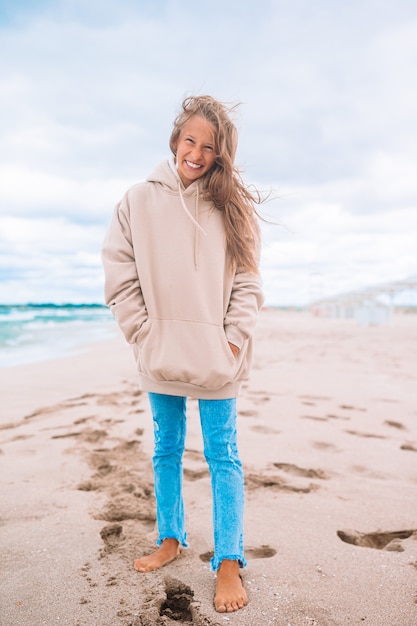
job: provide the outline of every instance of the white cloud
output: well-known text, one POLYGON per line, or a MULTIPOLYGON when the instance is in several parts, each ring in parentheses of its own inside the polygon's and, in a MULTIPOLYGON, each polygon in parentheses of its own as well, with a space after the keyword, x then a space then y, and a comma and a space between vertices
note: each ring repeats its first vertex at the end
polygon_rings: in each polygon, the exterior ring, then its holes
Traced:
MULTIPOLYGON (((127 179, 100 179, 76 180, 60 175, 48 172, 48 170, 33 170, 23 167, 12 166, 2 168, 1 173, 0 203, 6 215, 14 216, 18 215, 32 218, 50 216, 64 217, 75 222, 94 222, 107 223, 113 207, 125 191, 135 181, 127 179)), ((36 226, 36 222, 29 221, 30 226, 36 226)), ((17 230, 14 235, 18 236, 21 231, 17 230)))
POLYGON ((417 273, 417 263, 413 235, 416 231, 417 94, 417 11, 413 0, 400 0, 394 4, 369 0, 335 4, 329 0, 301 0, 296 3, 216 1, 191 7, 181 0, 149 1, 61 1, 9 4, 9 20, 1 25, 0 139, 1 287, 2 299, 101 300, 99 249, 112 208, 129 185, 144 178, 167 153, 172 120, 184 95, 190 92, 209 92, 223 100, 244 102, 237 121, 240 132, 238 159, 249 182, 278 189, 279 198, 263 206, 261 212, 290 228, 264 226, 265 247, 263 257, 265 288, 271 303, 306 303, 315 291, 334 292, 417 273))

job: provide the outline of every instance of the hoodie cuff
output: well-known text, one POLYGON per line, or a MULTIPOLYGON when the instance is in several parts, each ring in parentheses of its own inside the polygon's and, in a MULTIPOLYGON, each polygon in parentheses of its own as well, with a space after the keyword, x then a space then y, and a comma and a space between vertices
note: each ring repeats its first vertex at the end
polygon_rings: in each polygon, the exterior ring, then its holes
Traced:
POLYGON ((244 343, 245 338, 243 334, 239 328, 234 325, 230 324, 225 327, 225 332, 227 341, 235 345, 240 349, 241 349, 244 343))

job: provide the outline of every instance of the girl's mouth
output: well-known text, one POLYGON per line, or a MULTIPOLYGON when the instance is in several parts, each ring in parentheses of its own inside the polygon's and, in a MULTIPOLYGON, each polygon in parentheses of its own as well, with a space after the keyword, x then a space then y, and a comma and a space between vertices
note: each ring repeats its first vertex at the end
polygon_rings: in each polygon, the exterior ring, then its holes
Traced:
POLYGON ((186 165, 192 169, 199 169, 203 166, 194 163, 190 161, 185 160, 186 165))

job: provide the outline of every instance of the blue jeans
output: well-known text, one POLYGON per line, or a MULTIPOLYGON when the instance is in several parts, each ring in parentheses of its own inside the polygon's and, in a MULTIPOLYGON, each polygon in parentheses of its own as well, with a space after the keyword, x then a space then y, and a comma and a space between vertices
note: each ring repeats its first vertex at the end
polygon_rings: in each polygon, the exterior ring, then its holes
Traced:
MULTIPOLYGON (((204 454, 210 470, 213 503, 214 556, 211 560, 211 567, 215 572, 223 559, 238 560, 240 567, 245 567, 243 535, 244 479, 237 446, 236 417, 236 398, 222 400, 198 400, 204 447, 204 454)), ((186 539, 184 507, 182 491, 182 459, 185 445, 186 425, 186 397, 149 393, 149 397, 153 416, 155 445, 153 461, 158 530, 158 546, 167 538, 175 538, 184 548, 188 545, 186 539)))

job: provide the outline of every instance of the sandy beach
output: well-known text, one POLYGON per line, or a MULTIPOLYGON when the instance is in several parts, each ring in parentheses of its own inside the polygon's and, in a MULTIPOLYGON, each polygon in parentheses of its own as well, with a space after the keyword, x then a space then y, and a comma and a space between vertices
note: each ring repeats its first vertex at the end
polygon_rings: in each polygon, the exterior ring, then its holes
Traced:
POLYGON ((184 491, 190 547, 174 562, 154 573, 140 574, 132 570, 133 559, 154 549, 155 517, 151 461, 153 443, 148 397, 138 389, 133 356, 121 336, 92 346, 71 357, 0 370, 1 413, 0 476, 1 501, 0 508, 0 626, 147 626, 172 624, 256 626, 417 626, 417 315, 398 314, 385 326, 359 326, 352 320, 324 319, 305 312, 294 313, 264 310, 257 329, 256 358, 251 378, 244 386, 238 403, 240 450, 246 478, 245 538, 248 568, 241 572, 249 598, 248 607, 233 614, 219 615, 213 608, 215 577, 209 567, 212 545, 210 480, 204 458, 196 401, 189 400, 188 436, 184 463, 184 491))

